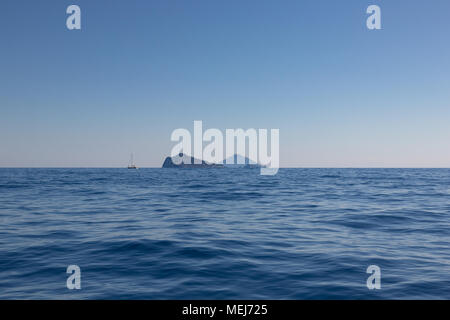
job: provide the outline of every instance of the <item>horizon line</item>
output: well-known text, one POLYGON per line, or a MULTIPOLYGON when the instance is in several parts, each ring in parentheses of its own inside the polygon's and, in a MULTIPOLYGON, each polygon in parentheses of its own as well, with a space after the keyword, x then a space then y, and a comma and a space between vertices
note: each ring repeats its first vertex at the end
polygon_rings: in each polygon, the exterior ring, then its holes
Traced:
MULTIPOLYGON (((388 166, 384 167, 378 166, 369 167, 363 166, 350 166, 346 167, 340 166, 322 166, 324 167, 316 166, 304 166, 302 167, 280 167, 277 169, 450 169, 450 166, 445 167, 443 166, 416 166, 412 167, 392 166, 388 166)), ((109 167, 89 166, 63 166, 59 167, 51 166, 22 167, 21 167, 0 166, 0 169, 129 169, 125 166, 113 166, 109 167)), ((161 166, 150 166, 148 167, 138 167, 138 169, 168 169, 161 166)), ((218 168, 209 168, 212 169, 220 169, 218 168)), ((190 169, 196 169, 194 168, 187 168, 190 169)))

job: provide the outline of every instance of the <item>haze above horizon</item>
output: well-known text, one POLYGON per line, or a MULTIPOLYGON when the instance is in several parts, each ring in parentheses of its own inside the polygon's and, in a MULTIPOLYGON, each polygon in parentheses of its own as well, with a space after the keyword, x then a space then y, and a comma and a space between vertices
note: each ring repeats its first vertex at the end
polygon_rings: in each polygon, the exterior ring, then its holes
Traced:
POLYGON ((449 0, 435 0, 432 4, 420 1, 351 0, 347 1, 236 0, 226 1, 89 1, 85 0, 32 2, 19 0, 4 2, 0 11, 0 115, 0 167, 126 167, 132 152, 139 167, 160 167, 175 143, 170 141, 171 132, 179 127, 193 130, 193 120, 202 120, 206 129, 249 128, 280 129, 280 167, 450 167, 450 44, 448 40, 450 5, 449 0), (372 4, 380 5, 382 12, 382 30, 367 30, 366 25, 366 8, 372 4), (79 5, 82 12, 82 30, 66 29, 66 8, 73 3, 79 5))

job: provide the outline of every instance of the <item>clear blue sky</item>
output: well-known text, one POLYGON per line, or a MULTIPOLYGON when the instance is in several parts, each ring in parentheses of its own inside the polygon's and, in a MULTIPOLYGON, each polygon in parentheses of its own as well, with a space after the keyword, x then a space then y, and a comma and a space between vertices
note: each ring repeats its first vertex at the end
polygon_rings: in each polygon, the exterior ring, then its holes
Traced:
POLYGON ((280 162, 282 167, 316 166, 321 167, 450 167, 450 1, 312 0, 308 1, 262 0, 193 0, 103 1, 70 0, 38 1, 2 0, 0 8, 0 166, 122 167, 127 165, 130 153, 134 152, 137 166, 159 166, 174 144, 169 137, 175 128, 193 129, 193 120, 203 120, 204 128, 280 128, 280 162), (82 12, 82 31, 66 30, 66 7, 71 4, 80 5, 82 12), (366 28, 366 7, 375 3, 382 8, 382 30, 371 31, 366 28))

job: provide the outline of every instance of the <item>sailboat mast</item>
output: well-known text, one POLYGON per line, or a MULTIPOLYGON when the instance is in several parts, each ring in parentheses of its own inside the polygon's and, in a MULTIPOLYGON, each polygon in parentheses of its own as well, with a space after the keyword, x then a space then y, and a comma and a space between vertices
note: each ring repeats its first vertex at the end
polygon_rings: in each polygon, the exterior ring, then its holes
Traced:
POLYGON ((137 168, 134 163, 134 157, 133 153, 131 153, 130 158, 130 162, 128 166, 129 169, 137 169, 137 168))

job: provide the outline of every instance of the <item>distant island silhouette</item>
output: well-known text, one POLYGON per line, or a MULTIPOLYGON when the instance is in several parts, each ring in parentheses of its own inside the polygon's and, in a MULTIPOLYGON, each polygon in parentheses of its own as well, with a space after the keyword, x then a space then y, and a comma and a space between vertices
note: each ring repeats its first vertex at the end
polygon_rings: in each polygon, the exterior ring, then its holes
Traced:
POLYGON ((162 168, 214 168, 235 167, 256 168, 260 168, 261 166, 253 161, 245 157, 235 154, 232 159, 224 160, 222 164, 209 163, 203 160, 201 162, 193 157, 181 153, 177 156, 182 159, 181 163, 176 164, 170 156, 166 157, 163 163, 162 168), (232 163, 227 165, 227 162, 232 163))
POLYGON ((223 165, 221 164, 211 164, 204 161, 201 161, 201 163, 196 163, 193 161, 198 160, 195 162, 200 162, 200 160, 196 159, 193 157, 181 153, 177 156, 182 159, 181 163, 180 164, 176 164, 170 156, 165 158, 162 168, 183 168, 204 167, 223 167, 223 165))

